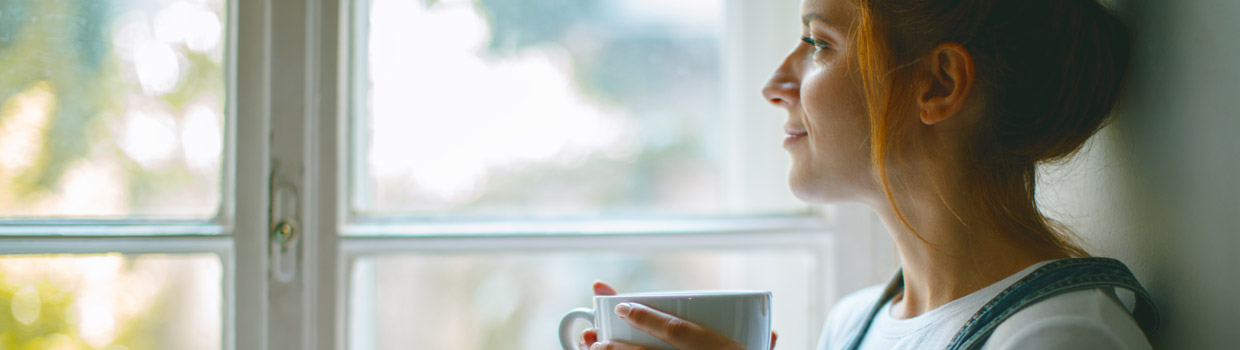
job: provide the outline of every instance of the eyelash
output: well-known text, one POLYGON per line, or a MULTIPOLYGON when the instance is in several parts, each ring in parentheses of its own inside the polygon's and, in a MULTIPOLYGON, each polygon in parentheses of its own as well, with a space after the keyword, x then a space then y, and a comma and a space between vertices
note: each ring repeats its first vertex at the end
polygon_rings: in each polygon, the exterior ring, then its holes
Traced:
POLYGON ((802 36, 801 41, 806 43, 812 46, 816 52, 829 48, 829 45, 823 41, 818 40, 808 36, 802 36))

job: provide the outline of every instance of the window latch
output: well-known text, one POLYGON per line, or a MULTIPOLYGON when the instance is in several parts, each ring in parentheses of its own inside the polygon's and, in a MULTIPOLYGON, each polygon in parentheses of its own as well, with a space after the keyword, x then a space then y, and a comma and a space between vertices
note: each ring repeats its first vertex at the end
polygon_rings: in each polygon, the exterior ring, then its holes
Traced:
POLYGON ((270 203, 269 252, 271 259, 271 275, 277 282, 288 283, 295 279, 298 267, 298 252, 297 245, 300 240, 300 229, 298 223, 298 219, 300 211, 299 193, 297 185, 279 176, 278 162, 273 160, 270 187, 270 203))

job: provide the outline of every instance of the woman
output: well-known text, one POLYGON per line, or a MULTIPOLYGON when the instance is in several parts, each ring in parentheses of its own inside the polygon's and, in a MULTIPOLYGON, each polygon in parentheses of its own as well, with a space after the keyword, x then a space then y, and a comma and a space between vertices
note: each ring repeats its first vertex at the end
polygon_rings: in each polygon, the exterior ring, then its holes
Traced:
MULTIPOLYGON (((1072 259, 1088 256, 1039 212, 1033 197, 1036 165, 1069 157, 1104 123, 1116 99, 1128 61, 1128 33, 1123 24, 1093 0, 804 0, 802 5, 803 37, 762 91, 771 103, 788 111, 784 146, 793 158, 789 185, 800 199, 818 203, 848 201, 864 203, 876 211, 894 239, 902 268, 890 285, 866 288, 838 302, 831 312, 819 343, 819 349, 931 349, 954 348, 1015 349, 1137 349, 1150 347, 1136 317, 1120 301, 1114 290, 1132 290, 1143 308, 1152 305, 1125 267, 1110 259, 1072 259)), ((682 349, 718 349, 736 345, 706 329, 638 304, 618 311, 631 324, 682 349)), ((593 349, 634 349, 631 345, 615 342, 603 343, 588 329, 583 344, 593 349)), ((614 293, 610 286, 595 284, 596 294, 614 293)), ((1140 325, 1151 329, 1155 319, 1142 316, 1140 325)))

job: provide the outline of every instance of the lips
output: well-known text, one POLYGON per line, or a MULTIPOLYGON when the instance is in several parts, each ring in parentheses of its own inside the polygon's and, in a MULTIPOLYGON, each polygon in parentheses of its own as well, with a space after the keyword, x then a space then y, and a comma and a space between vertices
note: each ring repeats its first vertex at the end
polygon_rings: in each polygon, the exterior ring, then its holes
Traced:
POLYGON ((796 143, 801 139, 802 139, 809 134, 805 129, 792 126, 785 126, 784 129, 787 136, 785 138, 783 144, 784 148, 789 148, 796 143))

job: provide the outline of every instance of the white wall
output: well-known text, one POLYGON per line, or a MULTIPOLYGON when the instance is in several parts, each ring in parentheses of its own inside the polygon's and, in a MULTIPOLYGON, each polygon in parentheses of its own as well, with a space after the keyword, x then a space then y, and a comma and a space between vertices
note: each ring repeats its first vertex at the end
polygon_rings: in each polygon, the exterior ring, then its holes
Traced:
POLYGON ((1208 349, 1235 348, 1240 342, 1240 228, 1240 102, 1240 0, 1115 0, 1116 6, 1136 32, 1133 73, 1126 100, 1122 102, 1116 119, 1075 162, 1054 170, 1044 179, 1043 194, 1049 209, 1077 230, 1093 254, 1116 257, 1128 263, 1155 298, 1162 314, 1162 328, 1151 338, 1156 348, 1179 349, 1208 349))

